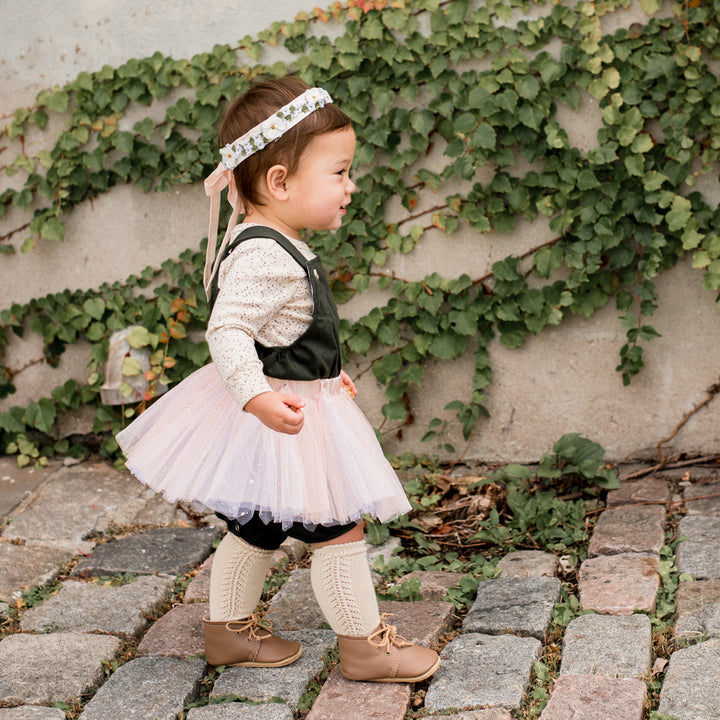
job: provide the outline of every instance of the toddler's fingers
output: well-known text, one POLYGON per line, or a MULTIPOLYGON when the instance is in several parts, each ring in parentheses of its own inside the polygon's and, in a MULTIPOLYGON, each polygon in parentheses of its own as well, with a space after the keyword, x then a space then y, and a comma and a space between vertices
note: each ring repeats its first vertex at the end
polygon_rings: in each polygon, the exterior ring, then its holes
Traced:
POLYGON ((346 391, 351 398, 356 397, 358 393, 357 389, 353 381, 345 371, 341 371, 340 376, 346 391))
POLYGON ((297 408, 290 416, 285 419, 286 430, 287 434, 297 434, 302 430, 304 423, 304 415, 302 411, 297 408))
POLYGON ((304 407, 305 403, 303 399, 297 395, 291 394, 283 395, 283 401, 287 407, 288 407, 294 412, 298 412, 300 408, 304 407))

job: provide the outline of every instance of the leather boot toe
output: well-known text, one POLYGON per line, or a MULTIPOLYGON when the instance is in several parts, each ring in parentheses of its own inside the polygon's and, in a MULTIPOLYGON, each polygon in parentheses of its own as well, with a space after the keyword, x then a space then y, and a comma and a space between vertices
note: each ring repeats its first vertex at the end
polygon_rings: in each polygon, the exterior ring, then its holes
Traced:
POLYGON ((440 659, 436 652, 409 642, 398 634, 395 626, 385 624, 386 614, 383 613, 379 627, 368 636, 355 637, 338 635, 338 643, 342 674, 349 679, 359 681, 390 682, 418 682, 432 675, 440 665, 440 659))
POLYGON ((247 618, 235 621, 212 621, 204 618, 206 660, 211 665, 241 666, 248 667, 280 667, 292 663, 301 656, 302 650, 299 643, 276 637, 271 631, 271 624, 267 621, 259 619, 255 614, 247 618))

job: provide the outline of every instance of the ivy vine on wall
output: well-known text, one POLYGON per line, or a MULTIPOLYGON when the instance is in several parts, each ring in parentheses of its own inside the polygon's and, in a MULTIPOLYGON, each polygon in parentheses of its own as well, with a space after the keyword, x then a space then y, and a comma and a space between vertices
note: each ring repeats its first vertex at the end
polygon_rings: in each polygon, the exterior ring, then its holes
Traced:
MULTIPOLYGON (((658 335, 649 320, 657 306, 654 278, 690 253, 706 289, 720 288, 720 214, 691 189, 694 177, 715 167, 720 147, 720 86, 710 65, 718 55, 719 0, 676 1, 669 17, 660 17, 660 0, 640 0, 648 21, 604 36, 600 17, 630 5, 628 0, 535 5, 523 0, 488 0, 476 6, 465 0, 349 0, 272 25, 257 36, 181 61, 157 54, 79 76, 65 86, 39 93, 34 107, 18 109, 3 131, 13 141, 46 127, 54 114, 65 123, 51 149, 29 156, 23 153, 3 168, 6 174, 24 173, 24 183, 0 194, 0 219, 12 205, 27 213, 27 221, 0 240, 0 252, 30 252, 38 242, 63 241, 65 216, 77 205, 128 182, 147 192, 202 180, 216 164, 216 125, 226 101, 244 91, 255 76, 294 73, 310 84, 324 86, 354 122, 359 140, 354 177, 358 190, 340 231, 316 234, 309 240, 327 264, 338 303, 374 287, 391 290, 391 298, 354 322, 342 321, 345 352, 376 355, 371 369, 386 389, 385 417, 409 423, 408 391, 421 384, 428 359, 451 360, 471 351, 476 359, 471 396, 451 402, 468 438, 481 414, 492 371, 487 345, 495 335, 509 348, 574 314, 588 317, 613 299, 628 335, 617 364, 626 384, 643 367, 643 345, 658 335), (424 233, 434 228, 452 234, 463 224, 478 233, 511 232, 520 218, 546 218, 555 237, 541 246, 495 263, 485 277, 429 275, 419 282, 398 277, 386 268, 392 255, 411 253, 424 233), (584 92, 599 100, 603 120, 595 148, 584 153, 572 145, 555 116, 559 103, 577 109, 584 92), (130 131, 119 129, 128 111, 166 101, 164 120, 141 119, 130 131), (263 65, 263 48, 283 44, 289 61, 263 65), (407 215, 388 224, 385 211, 391 198, 399 199, 407 215), (491 171, 486 182, 478 181, 478 170, 491 171), (172 89, 181 97, 172 103, 165 98, 172 89), (426 189, 437 201, 428 209, 426 189)), ((56 363, 67 345, 84 339, 92 345, 90 377, 84 386, 68 380, 47 398, 0 413, 0 451, 19 454, 21 463, 51 452, 83 452, 63 439, 50 440, 58 414, 84 404, 97 406, 95 432, 106 435, 102 453, 118 451, 109 434, 137 409, 101 406, 98 395, 111 331, 135 324, 146 328, 132 342, 152 350, 151 385, 176 382, 209 360, 206 344, 189 340, 188 331, 204 328, 208 305, 200 287, 200 253, 195 248, 127 280, 86 291, 58 293, 0 312, 0 352, 3 356, 11 334, 40 333, 48 363, 56 363)), ((0 367, 0 396, 10 395, 18 368, 0 367)), ((432 419, 426 437, 435 438, 443 421, 432 419)))

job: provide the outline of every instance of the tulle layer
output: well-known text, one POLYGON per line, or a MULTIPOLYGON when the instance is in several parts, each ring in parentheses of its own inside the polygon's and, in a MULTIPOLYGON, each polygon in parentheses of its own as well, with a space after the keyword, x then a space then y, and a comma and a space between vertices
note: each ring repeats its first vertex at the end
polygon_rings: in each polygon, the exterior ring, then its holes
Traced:
POLYGON ((268 379, 274 390, 298 394, 306 401, 304 428, 295 436, 272 431, 252 415, 242 410, 223 384, 212 362, 192 374, 151 406, 116 437, 127 458, 127 467, 137 478, 172 502, 196 503, 241 522, 257 510, 264 521, 280 522, 286 528, 296 521, 308 526, 341 524, 360 520, 365 513, 385 522, 411 509, 399 480, 384 456, 370 424, 347 392, 339 378, 304 382, 268 379))

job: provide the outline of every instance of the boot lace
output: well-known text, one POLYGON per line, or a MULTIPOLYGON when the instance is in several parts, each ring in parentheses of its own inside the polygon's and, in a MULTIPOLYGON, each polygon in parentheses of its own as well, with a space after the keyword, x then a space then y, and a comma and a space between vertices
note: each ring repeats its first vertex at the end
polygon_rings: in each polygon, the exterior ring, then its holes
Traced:
POLYGON ((391 654, 393 646, 400 648, 412 644, 402 636, 397 633, 397 628, 393 625, 386 624, 386 619, 392 615, 392 613, 382 613, 380 619, 380 625, 377 630, 370 634, 367 639, 369 644, 379 649, 383 649, 387 655, 391 654))
POLYGON ((272 635, 272 623, 253 612, 248 618, 227 622, 225 626, 227 630, 240 634, 248 631, 248 641, 253 640, 259 641, 266 639, 272 635))

